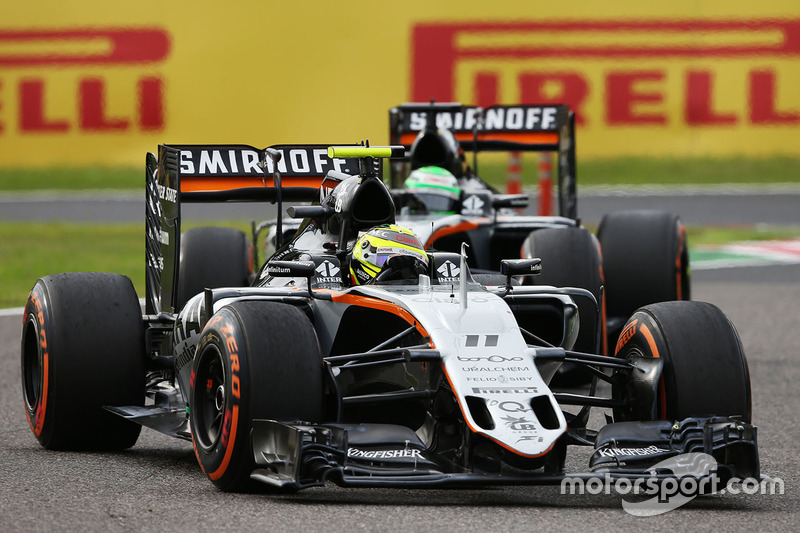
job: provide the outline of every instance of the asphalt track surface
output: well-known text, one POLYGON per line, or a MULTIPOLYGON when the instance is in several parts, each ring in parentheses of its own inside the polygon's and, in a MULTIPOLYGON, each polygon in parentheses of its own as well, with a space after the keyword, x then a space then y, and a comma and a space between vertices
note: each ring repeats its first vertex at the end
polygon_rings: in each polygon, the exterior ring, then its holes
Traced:
MULTIPOLYGON (((261 531, 272 529, 279 531, 473 531, 588 530, 592 531, 689 530, 796 530, 800 521, 800 428, 796 411, 800 401, 800 344, 796 333, 800 311, 800 269, 797 265, 699 271, 693 274, 693 299, 708 301, 720 306, 738 328, 749 362, 753 392, 753 417, 758 430, 762 474, 784 481, 784 495, 715 495, 695 499, 680 508, 656 517, 641 518, 628 515, 622 508, 623 495, 562 495, 558 487, 516 487, 446 490, 391 489, 344 489, 331 484, 289 495, 220 493, 205 477, 196 462, 191 445, 144 428, 138 443, 130 450, 115 454, 50 452, 38 446, 25 421, 19 374, 21 313, 0 313, 0 502, 0 531, 261 531)), ((764 196, 777 202, 763 209, 763 216, 753 216, 754 210, 761 212, 760 202, 751 197, 726 196, 723 207, 706 195, 697 205, 704 213, 684 212, 674 207, 694 200, 676 197, 674 206, 653 201, 658 207, 680 212, 688 224, 720 209, 712 223, 734 223, 741 210, 750 209, 748 221, 798 225, 797 197, 789 198, 783 219, 780 194, 764 196)), ((586 197, 580 205, 586 221, 593 200, 607 213, 618 198, 586 197)), ((576 450, 577 457, 569 460, 568 469, 585 471, 586 450, 576 450)), ((104 202, 111 215, 103 220, 118 219, 123 211, 118 203, 104 202)), ((642 207, 643 198, 623 202, 625 208, 642 207)), ((141 211, 132 199, 135 220, 141 220, 141 211)), ((11 203, 0 206, 4 219, 11 203)))
MULTIPOLYGON (((743 269, 737 282, 711 282, 707 271, 694 280, 694 297, 718 304, 738 327, 749 361, 753 391, 754 421, 758 428, 762 473, 784 481, 785 495, 716 495, 694 499, 684 506, 657 517, 643 518, 627 515, 621 505, 624 495, 561 495, 559 487, 512 487, 456 490, 346 489, 331 485, 288 495, 221 493, 201 474, 190 445, 144 428, 138 443, 130 450, 114 454, 51 452, 40 447, 26 425, 19 376, 21 315, 0 317, 0 423, 3 435, 0 450, 0 531, 266 531, 377 531, 517 531, 569 529, 600 531, 717 529, 730 530, 796 530, 800 508, 800 427, 797 422, 797 407, 800 403, 800 344, 796 337, 800 284, 748 280, 757 269, 743 269)), ((584 458, 569 461, 570 468, 585 470, 584 458)))

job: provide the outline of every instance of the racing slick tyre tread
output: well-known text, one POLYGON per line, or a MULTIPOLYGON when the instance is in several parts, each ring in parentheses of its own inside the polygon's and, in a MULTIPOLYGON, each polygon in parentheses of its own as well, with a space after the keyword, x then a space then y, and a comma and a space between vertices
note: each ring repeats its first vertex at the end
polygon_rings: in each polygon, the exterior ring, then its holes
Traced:
POLYGON ((130 280, 122 275, 96 272, 55 274, 38 279, 28 298, 24 313, 21 367, 23 393, 29 425, 39 442, 47 449, 88 450, 117 450, 134 446, 142 426, 104 410, 103 406, 143 406, 145 397, 145 353, 142 315, 138 297, 130 280))
POLYGON ((323 363, 315 330, 303 311, 291 305, 270 302, 240 301, 220 309, 204 327, 194 361, 189 409, 194 450, 202 469, 213 483, 223 491, 242 492, 266 487, 248 477, 256 467, 250 438, 251 422, 256 419, 291 421, 320 422, 323 417, 323 363))
MULTIPOLYGON (((664 358, 664 367, 658 387, 655 405, 641 405, 626 413, 614 413, 624 418, 639 420, 661 419, 677 421, 693 416, 741 416, 746 423, 751 421, 751 389, 748 365, 737 331, 726 315, 717 307, 710 303, 690 301, 672 301, 648 305, 635 312, 624 327, 615 351, 617 356, 627 359, 636 354, 664 358)), ((618 389, 614 395, 621 396, 618 389)))
POLYGON ((249 285, 251 269, 250 260, 250 246, 245 233, 234 228, 214 227, 200 227, 187 230, 181 234, 177 298, 176 309, 181 309, 190 298, 207 288, 228 287, 240 287, 249 285))
POLYGON ((622 322, 643 305, 664 301, 690 300, 690 287, 688 246, 685 228, 678 216, 667 212, 651 210, 634 210, 607 214, 602 217, 598 230, 598 238, 601 244, 607 297, 607 312, 609 317, 622 317, 622 322))
MULTIPOLYGON (((528 278, 536 285, 552 285, 556 287, 576 287, 589 290, 600 303, 601 288, 604 284, 599 244, 595 236, 585 228, 569 227, 534 230, 523 243, 523 257, 537 257, 542 259, 542 274, 528 278)), ((597 353, 596 344, 596 307, 586 298, 575 298, 581 318, 579 333, 574 348, 577 352, 597 353)), ((599 351, 602 355, 606 353, 604 329, 601 333, 601 345, 599 351)), ((601 324, 602 329, 605 319, 604 315, 601 324)), ((600 314, 605 315, 603 307, 600 314)))

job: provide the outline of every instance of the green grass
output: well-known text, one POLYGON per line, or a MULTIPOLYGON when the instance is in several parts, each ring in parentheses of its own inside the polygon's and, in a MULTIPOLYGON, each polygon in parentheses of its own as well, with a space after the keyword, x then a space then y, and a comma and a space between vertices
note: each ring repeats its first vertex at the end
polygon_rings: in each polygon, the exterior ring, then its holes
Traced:
MULTIPOLYGON (((0 309, 11 307, 23 307, 29 291, 37 279, 46 274, 75 271, 102 271, 119 273, 131 278, 139 295, 144 296, 144 235, 143 224, 107 224, 100 226, 92 224, 41 223, 0 223, 0 309)), ((800 227, 693 228, 689 228, 689 245, 720 243, 744 240, 800 238, 800 227)), ((217 225, 237 227, 249 234, 248 226, 244 223, 224 222, 217 225)))
POLYGON ((578 183, 603 184, 703 184, 730 183, 800 183, 800 158, 774 157, 763 159, 738 157, 721 159, 709 158, 687 159, 660 159, 632 158, 601 160, 584 162, 578 165, 578 183))
MULTIPOLYGON (((756 158, 737 157, 729 158, 620 158, 597 160, 577 160, 578 192, 582 185, 661 184, 773 183, 800 183, 800 157, 784 157, 756 158)), ((0 191, 116 189, 142 190, 144 186, 144 169, 120 167, 108 168, 99 167, 83 168, 67 168, 27 169, 0 168, 0 191)), ((505 186, 508 161, 506 154, 482 154, 479 160, 479 174, 487 181, 498 187, 505 186)), ((538 154, 525 154, 522 160, 522 180, 524 184, 532 185, 538 182, 538 154)))
MULTIPOLYGON (((763 159, 739 157, 719 159, 713 158, 680 159, 676 158, 665 158, 661 159, 629 157, 599 160, 579 160, 577 164, 578 195, 583 185, 666 185, 734 183, 738 184, 789 183, 800 183, 800 158, 778 157, 763 159)), ((502 162, 480 164, 482 178, 496 186, 503 186, 506 181, 506 165, 502 162)), ((530 154, 523 157, 521 181, 527 185, 535 185, 538 181, 537 154, 530 154)))
MULTIPOLYGON (((145 293, 144 270, 144 224, 107 224, 103 225, 53 222, 43 223, 4 223, 0 224, 0 302, 0 308, 24 306, 29 291, 38 278, 48 274, 64 272, 97 271, 118 273, 130 277, 138 293, 142 298, 145 293)), ((223 221, 214 225, 229 227, 237 227, 249 235, 249 224, 223 221)), ((184 229, 188 229, 198 224, 186 224, 184 229)))
POLYGON ((144 168, 122 167, 94 167, 80 168, 67 167, 63 168, 26 169, 12 168, 0 168, 0 191, 55 190, 119 189, 137 190, 144 190, 145 177, 144 168))
POLYGON ((100 271, 120 273, 128 276, 134 281, 138 294, 144 294, 144 224, 109 224, 101 226, 82 224, 44 223, 1 223, 0 228, 0 270, 0 308, 24 306, 30 288, 40 276, 53 273, 77 271, 100 271))

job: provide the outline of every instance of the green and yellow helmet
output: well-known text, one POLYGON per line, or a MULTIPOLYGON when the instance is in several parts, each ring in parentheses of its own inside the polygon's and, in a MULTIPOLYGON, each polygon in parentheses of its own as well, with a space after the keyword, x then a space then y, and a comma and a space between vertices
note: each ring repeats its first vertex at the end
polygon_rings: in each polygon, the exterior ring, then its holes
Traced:
POLYGON ((423 201, 430 212, 444 214, 452 214, 460 211, 460 203, 461 189, 455 176, 446 169, 435 166, 426 166, 412 171, 404 182, 404 187, 414 193, 419 199, 423 201))
POLYGON ((426 270, 428 265, 428 257, 420 240, 410 229, 392 224, 388 224, 375 227, 361 235, 356 241, 351 255, 350 266, 351 279, 355 285, 362 285, 374 281, 390 257, 397 256, 406 257, 418 266, 416 274, 419 274, 421 270, 426 270))

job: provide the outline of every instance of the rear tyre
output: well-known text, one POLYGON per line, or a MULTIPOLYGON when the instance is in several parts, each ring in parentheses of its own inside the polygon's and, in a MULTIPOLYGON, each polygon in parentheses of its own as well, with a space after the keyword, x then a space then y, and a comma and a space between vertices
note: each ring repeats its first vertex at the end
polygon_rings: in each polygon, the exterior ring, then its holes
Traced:
POLYGON ((181 309, 190 298, 207 288, 228 287, 240 287, 249 285, 251 272, 250 257, 250 245, 244 232, 233 228, 213 227, 200 227, 187 230, 181 235, 177 301, 176 309, 181 309))
POLYGON ((122 275, 103 273, 66 273, 42 277, 36 282, 30 294, 25 308, 21 352, 21 369, 23 394, 29 426, 43 447, 50 449, 91 450, 116 450, 134 446, 142 427, 104 410, 103 406, 143 406, 145 394, 145 357, 142 315, 138 298, 130 280, 122 275))
POLYGON ((626 324, 616 348, 616 356, 627 359, 641 355, 664 359, 664 366, 654 402, 640 401, 644 396, 633 390, 632 385, 615 387, 615 395, 620 398, 633 397, 635 405, 631 409, 614 412, 618 420, 647 420, 660 419, 677 421, 694 416, 741 416, 744 421, 751 422, 751 390, 748 366, 737 331, 720 309, 710 303, 700 302, 674 301, 652 304, 636 311, 626 324))
POLYGON ((323 365, 316 333, 310 321, 302 311, 293 306, 274 302, 234 302, 218 311, 204 328, 194 362, 190 401, 190 416, 193 444, 199 463, 210 480, 221 490, 239 492, 262 486, 248 477, 256 467, 250 440, 251 422, 255 419, 319 422, 323 419, 323 365))
MULTIPOLYGON (((591 292, 599 303, 603 277, 603 272, 598 241, 593 234, 584 228, 574 227, 540 229, 533 231, 524 242, 522 248, 522 257, 537 257, 542 259, 542 270, 541 274, 527 278, 537 285, 552 285, 558 287, 576 287, 585 289, 591 292)), ((604 308, 601 307, 601 339, 599 350, 596 346, 597 332, 597 310, 594 304, 586 298, 575 298, 580 314, 580 327, 574 350, 584 352, 605 354, 604 308)))
POLYGON ((690 287, 688 246, 685 228, 677 215, 660 211, 640 210, 626 211, 604 215, 598 229, 598 236, 602 249, 607 301, 607 312, 609 317, 621 317, 620 325, 639 308, 645 305, 658 302, 690 299, 690 287))

